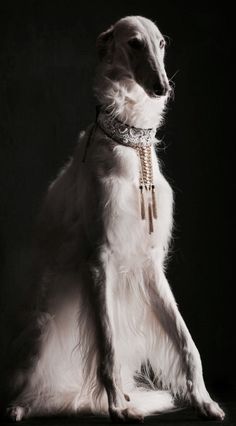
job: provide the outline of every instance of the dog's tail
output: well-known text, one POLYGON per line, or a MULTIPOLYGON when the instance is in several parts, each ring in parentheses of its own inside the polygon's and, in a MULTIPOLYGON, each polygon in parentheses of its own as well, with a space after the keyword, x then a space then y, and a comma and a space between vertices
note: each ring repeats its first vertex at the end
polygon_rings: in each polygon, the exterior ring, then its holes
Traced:
POLYGON ((131 404, 138 408, 144 416, 155 414, 159 414, 179 409, 175 403, 173 397, 170 392, 163 390, 147 390, 141 388, 136 390, 129 393, 130 399, 131 404))

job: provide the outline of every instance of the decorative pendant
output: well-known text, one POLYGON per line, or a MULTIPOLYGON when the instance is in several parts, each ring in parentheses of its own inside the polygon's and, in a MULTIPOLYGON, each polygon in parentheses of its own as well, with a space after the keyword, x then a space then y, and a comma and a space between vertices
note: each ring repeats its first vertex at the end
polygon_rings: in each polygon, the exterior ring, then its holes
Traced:
POLYGON ((157 205, 156 200, 155 185, 152 185, 152 200, 153 216, 156 220, 157 218, 157 205))
POLYGON ((140 190, 141 206, 141 218, 144 219, 145 219, 145 205, 144 196, 143 189, 143 185, 140 185, 140 190))
POLYGON ((148 206, 148 211, 149 227, 149 234, 150 234, 154 231, 153 224, 153 215, 151 203, 149 201, 148 206))
POLYGON ((140 160, 140 175, 139 179, 140 181, 139 185, 140 193, 141 218, 142 220, 148 217, 149 234, 154 233, 154 219, 157 219, 157 208, 155 186, 153 183, 153 177, 152 158, 151 145, 146 146, 141 146, 135 147, 140 160), (146 213, 145 201, 146 199, 148 204, 147 209, 147 216, 146 213))
POLYGON ((150 128, 146 129, 133 127, 121 122, 110 114, 103 108, 99 108, 96 120, 96 124, 103 132, 107 137, 109 141, 110 137, 115 142, 131 148, 135 149, 139 158, 140 162, 139 188, 140 192, 140 204, 141 220, 148 219, 148 224, 149 234, 154 233, 154 219, 157 219, 157 207, 155 187, 153 180, 152 153, 152 143, 155 137, 156 132, 156 128, 150 128))

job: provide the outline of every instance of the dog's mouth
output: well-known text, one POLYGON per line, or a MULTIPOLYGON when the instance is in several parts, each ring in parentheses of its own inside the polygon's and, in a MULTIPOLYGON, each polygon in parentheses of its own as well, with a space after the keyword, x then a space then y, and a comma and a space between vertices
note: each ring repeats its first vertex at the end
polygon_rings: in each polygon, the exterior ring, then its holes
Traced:
POLYGON ((163 84, 158 81, 151 87, 146 87, 148 88, 143 87, 149 97, 153 98, 157 98, 166 97, 169 95, 170 91, 170 87, 168 83, 168 82, 163 83, 163 84))
POLYGON ((168 97, 171 91, 168 80, 163 83, 161 83, 158 79, 154 84, 150 84, 150 82, 145 82, 145 83, 136 79, 136 81, 144 90, 150 98, 157 98, 168 97))
POLYGON ((169 91, 164 91, 166 92, 161 93, 148 89, 144 89, 147 94, 150 98, 157 99, 165 97, 167 97, 169 93, 169 91))

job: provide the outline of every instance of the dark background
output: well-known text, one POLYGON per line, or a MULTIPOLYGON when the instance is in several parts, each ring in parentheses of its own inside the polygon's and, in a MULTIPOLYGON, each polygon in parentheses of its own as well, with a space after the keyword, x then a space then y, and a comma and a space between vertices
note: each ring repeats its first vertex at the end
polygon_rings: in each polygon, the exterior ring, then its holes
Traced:
POLYGON ((21 1, 0 3, 0 176, 0 255, 1 309, 4 318, 9 307, 14 308, 21 299, 30 281, 31 243, 33 224, 39 210, 42 198, 48 186, 73 151, 79 131, 93 121, 95 112, 92 87, 96 63, 95 42, 97 35, 115 21, 126 15, 139 14, 155 20, 161 31, 169 37, 166 59, 166 66, 169 77, 175 74, 175 100, 170 102, 165 124, 158 134, 162 141, 158 154, 165 165, 164 170, 175 192, 175 230, 168 271, 168 275, 180 309, 199 349, 202 357, 206 382, 215 394, 232 392, 235 378, 235 308, 233 275, 234 259, 233 255, 234 197, 233 192, 234 162, 233 150, 234 142, 230 130, 234 122, 230 117, 233 106, 232 90, 235 76, 230 72, 233 60, 233 42, 228 5, 224 2, 219 5, 215 3, 170 1, 89 2, 75 1, 21 1))

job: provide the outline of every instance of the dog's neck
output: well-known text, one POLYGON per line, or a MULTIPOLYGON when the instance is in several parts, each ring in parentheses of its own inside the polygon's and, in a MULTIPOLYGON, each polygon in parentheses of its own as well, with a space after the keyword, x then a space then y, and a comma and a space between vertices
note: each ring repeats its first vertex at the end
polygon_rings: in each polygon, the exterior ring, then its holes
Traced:
POLYGON ((156 127, 150 128, 138 128, 124 123, 115 118, 108 112, 103 107, 97 107, 97 124, 100 128, 105 134, 116 142, 123 145, 135 148, 140 147, 144 148, 152 145, 155 141, 156 127))
POLYGON ((138 128, 148 129, 153 128, 157 128, 161 125, 166 101, 166 97, 152 98, 147 95, 143 88, 133 80, 129 78, 125 79, 122 81, 114 81, 106 77, 98 79, 95 89, 96 96, 99 102, 113 117, 118 119, 122 123, 138 128))

